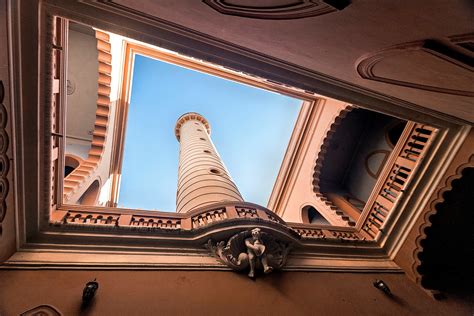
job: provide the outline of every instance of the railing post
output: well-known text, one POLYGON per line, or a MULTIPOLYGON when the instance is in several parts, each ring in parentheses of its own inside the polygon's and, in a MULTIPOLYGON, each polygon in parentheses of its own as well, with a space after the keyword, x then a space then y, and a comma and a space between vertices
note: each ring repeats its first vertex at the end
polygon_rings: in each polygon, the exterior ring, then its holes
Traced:
POLYGON ((270 220, 269 216, 267 214, 264 210, 260 209, 257 209, 257 214, 259 218, 266 220, 270 220))
POLYGON ((192 219, 191 217, 189 217, 181 219, 181 229, 186 230, 191 230, 193 228, 192 219))
POLYGON ((131 221, 132 219, 132 215, 128 214, 121 214, 118 221, 118 226, 130 226, 131 221))
POLYGON ((238 218, 239 217, 237 212, 235 206, 226 206, 226 213, 229 219, 236 218, 238 218))
POLYGON ((59 223, 58 224, 63 222, 64 218, 67 214, 68 212, 65 210, 56 210, 51 213, 50 221, 55 224, 59 223))

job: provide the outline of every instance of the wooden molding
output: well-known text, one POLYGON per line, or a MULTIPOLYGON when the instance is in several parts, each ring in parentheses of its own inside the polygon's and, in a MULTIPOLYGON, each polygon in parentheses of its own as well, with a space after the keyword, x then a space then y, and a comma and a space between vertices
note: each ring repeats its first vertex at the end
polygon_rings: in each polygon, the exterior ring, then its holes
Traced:
MULTIPOLYGON (((437 58, 444 62, 451 64, 456 67, 466 70, 467 73, 472 73, 474 70, 474 59, 472 53, 464 53, 453 47, 454 45, 445 43, 437 40, 425 40, 405 43, 387 48, 380 51, 363 56, 356 64, 356 68, 359 75, 365 79, 401 86, 434 92, 456 95, 474 97, 474 90, 459 90, 407 81, 394 78, 385 77, 377 74, 374 68, 380 63, 389 58, 403 53, 421 51, 437 58)), ((462 41, 466 42, 470 41, 474 41, 474 34, 466 34, 462 36, 462 41)))
MULTIPOLYGON (((186 249, 175 251, 158 252, 154 251, 144 251, 133 253, 125 251, 119 254, 112 250, 103 250, 99 252, 73 249, 69 250, 55 250, 31 251, 26 249, 18 252, 2 265, 0 265, 0 269, 17 270, 65 269, 70 270, 96 269, 105 270, 170 270, 229 271, 230 269, 208 254, 206 249, 190 252, 186 249)), ((369 272, 404 273, 394 262, 383 257, 353 257, 342 255, 335 257, 316 256, 295 251, 291 253, 282 271, 320 271, 343 272, 354 272, 365 273, 369 272)))

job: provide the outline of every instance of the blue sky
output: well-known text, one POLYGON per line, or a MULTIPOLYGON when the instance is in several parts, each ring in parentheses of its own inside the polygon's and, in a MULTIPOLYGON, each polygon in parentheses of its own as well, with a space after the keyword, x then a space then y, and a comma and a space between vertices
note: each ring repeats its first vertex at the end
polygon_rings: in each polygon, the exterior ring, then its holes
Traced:
POLYGON ((128 115, 119 203, 119 207, 136 208, 175 212, 175 207, 179 146, 174 134, 176 119, 186 112, 197 112, 205 116, 211 126, 211 137, 219 153, 245 200, 251 202, 266 206, 277 175, 302 102, 303 101, 241 84, 159 61, 143 56, 137 55, 135 60, 131 98, 128 115))

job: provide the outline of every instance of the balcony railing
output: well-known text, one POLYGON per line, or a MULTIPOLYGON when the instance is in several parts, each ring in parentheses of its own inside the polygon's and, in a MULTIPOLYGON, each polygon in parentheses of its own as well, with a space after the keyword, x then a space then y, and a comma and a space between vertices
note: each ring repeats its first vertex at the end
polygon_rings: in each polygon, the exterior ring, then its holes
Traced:
POLYGON ((361 241, 368 240, 364 234, 357 231, 351 227, 340 227, 321 225, 308 224, 294 223, 288 223, 288 225, 300 235, 304 239, 311 240, 320 239, 329 240, 334 239, 342 241, 361 241))
POLYGON ((378 179, 377 183, 372 192, 360 217, 357 227, 366 233, 373 239, 377 239, 383 231, 386 221, 404 194, 408 185, 412 179, 413 175, 426 153, 436 133, 436 129, 432 127, 412 122, 408 122, 406 127, 397 145, 394 149, 378 179))
POLYGON ((251 203, 241 202, 227 202, 214 205, 188 213, 171 213, 136 210, 129 210, 94 207, 76 206, 69 206, 67 210, 54 210, 51 217, 51 225, 71 227, 80 227, 111 230, 127 228, 131 230, 153 232, 168 232, 193 231, 205 229, 217 224, 227 225, 233 225, 237 222, 244 224, 249 222, 285 226, 304 239, 310 240, 321 239, 346 240, 365 240, 364 236, 356 232, 353 227, 349 232, 346 227, 317 226, 294 223, 286 223, 279 217, 271 211, 263 207, 251 203))

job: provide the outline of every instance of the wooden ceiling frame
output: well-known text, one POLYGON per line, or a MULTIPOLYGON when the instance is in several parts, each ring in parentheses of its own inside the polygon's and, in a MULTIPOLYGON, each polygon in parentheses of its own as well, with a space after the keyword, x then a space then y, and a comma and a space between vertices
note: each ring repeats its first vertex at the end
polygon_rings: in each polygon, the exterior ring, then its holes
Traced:
POLYGON ((136 55, 140 55, 178 66, 197 71, 210 75, 229 80, 250 86, 270 91, 313 103, 322 97, 318 95, 292 87, 274 82, 255 76, 230 69, 214 64, 183 55, 140 42, 124 38, 124 54, 122 74, 120 86, 120 95, 115 118, 115 127, 113 133, 114 140, 113 143, 111 164, 110 167, 112 179, 111 189, 108 206, 117 207, 119 197, 120 185, 126 133, 128 114, 130 104, 131 90, 133 83, 133 78, 134 64, 136 55))

